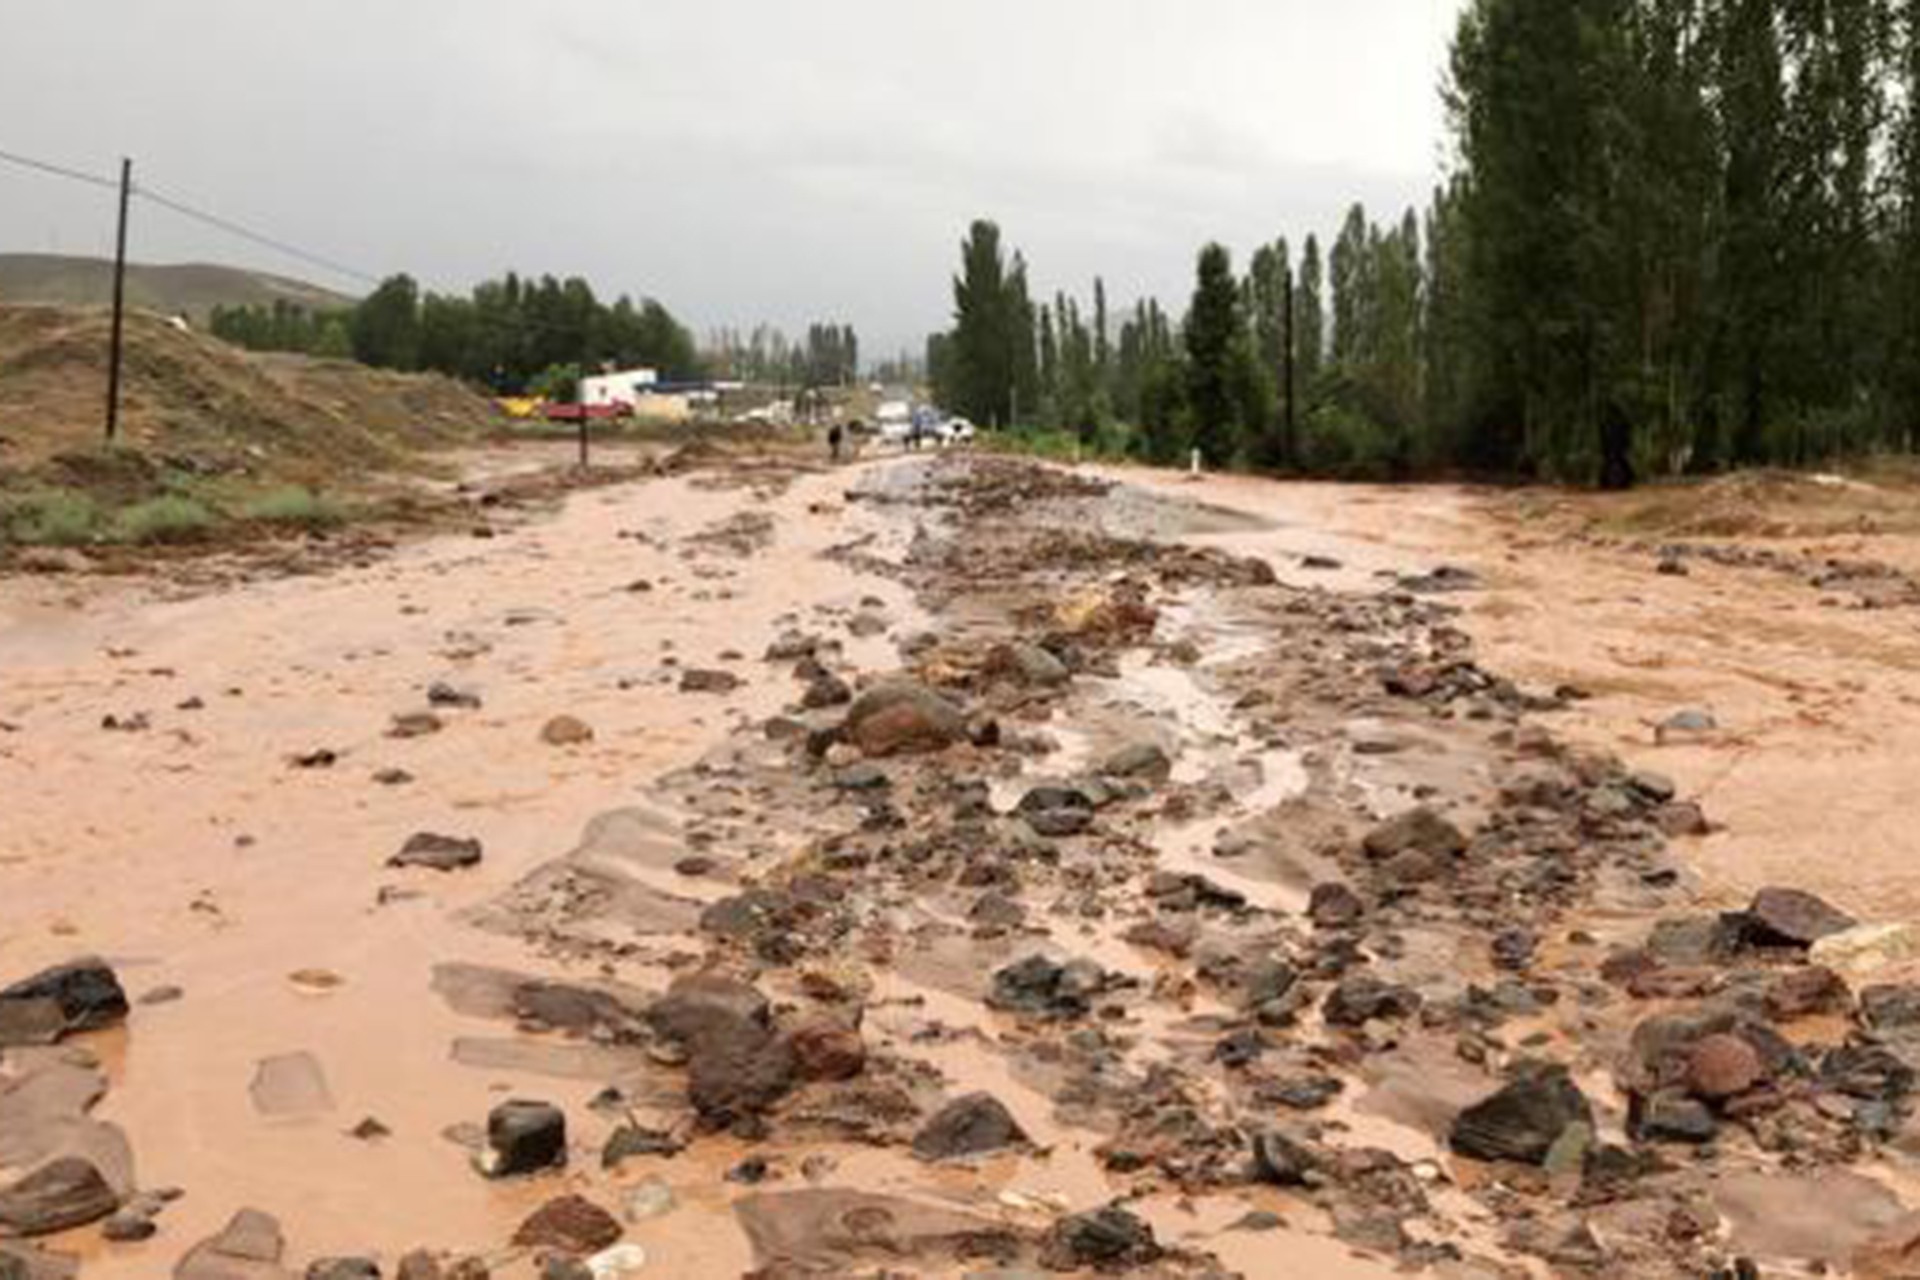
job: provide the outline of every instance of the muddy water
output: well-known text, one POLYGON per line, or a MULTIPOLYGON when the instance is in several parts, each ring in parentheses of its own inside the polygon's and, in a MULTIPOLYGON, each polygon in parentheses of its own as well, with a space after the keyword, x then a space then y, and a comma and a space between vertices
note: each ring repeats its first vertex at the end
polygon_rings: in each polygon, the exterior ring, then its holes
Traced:
MULTIPOLYGON (((866 530, 862 514, 841 509, 839 478, 818 475, 761 496, 674 479, 581 494, 558 515, 492 540, 454 539, 414 547, 375 567, 177 601, 144 587, 16 581, 0 586, 0 786, 7 814, 0 855, 0 972, 17 975, 83 951, 108 955, 133 994, 177 984, 185 999, 137 1011, 126 1030, 86 1042, 108 1064, 114 1087, 98 1115, 129 1130, 143 1185, 187 1187, 158 1240, 91 1260, 88 1276, 149 1278, 243 1204, 281 1214, 298 1255, 498 1240, 551 1187, 497 1187, 472 1175, 442 1129, 479 1120, 509 1087, 578 1107, 605 1079, 566 1082, 448 1065, 456 1037, 491 1034, 429 994, 432 966, 450 958, 525 969, 525 948, 453 922, 537 863, 568 851, 592 816, 631 801, 660 772, 689 763, 740 721, 776 710, 792 690, 758 663, 759 652, 801 606, 845 612, 876 596, 902 624, 914 615, 888 583, 860 578, 817 553, 866 530), (295 1117, 261 1114, 248 1090, 262 1060, 304 1052, 319 1067, 332 1110, 295 1117), (481 839, 487 855, 479 870, 454 876, 385 870, 384 861, 418 829, 481 839), (434 680, 478 692, 479 709, 441 709, 442 731, 405 740, 386 736, 392 715, 424 709, 434 680), (772 517, 771 541, 748 557, 703 536, 746 507, 772 517), (679 669, 731 669, 746 683, 726 696, 678 691, 679 669), (563 712, 594 727, 591 744, 555 749, 538 738, 546 719, 563 712), (369 1115, 394 1132, 376 1143, 342 1136, 369 1115), (289 758, 322 749, 338 754, 331 767, 297 768, 289 758), (144 730, 104 730, 105 718, 146 718, 144 730), (413 781, 387 786, 372 775, 403 768, 413 781)), ((890 666, 890 641, 841 637, 862 665, 890 666)))

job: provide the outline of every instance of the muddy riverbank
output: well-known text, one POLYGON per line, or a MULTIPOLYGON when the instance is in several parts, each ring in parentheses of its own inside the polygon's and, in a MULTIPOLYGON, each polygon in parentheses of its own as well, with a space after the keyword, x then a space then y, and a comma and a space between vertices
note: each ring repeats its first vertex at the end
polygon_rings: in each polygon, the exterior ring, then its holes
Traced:
MULTIPOLYGON (((401 549, 379 563, 180 598, 39 580, 0 587, 0 980, 99 955, 132 999, 105 1029, 15 1031, 0 1096, 30 1140, 0 1139, 0 1221, 8 1185, 66 1154, 90 1159, 116 1203, 178 1187, 143 1240, 104 1240, 98 1220, 38 1236, 33 1266, 89 1276, 159 1276, 244 1208, 272 1216, 285 1251, 256 1274, 303 1274, 311 1260, 365 1257, 385 1274, 570 1275, 562 1259, 592 1259, 596 1274, 1702 1275, 1756 1258, 1769 1271, 1895 1256, 1909 1202, 1902 1157, 1911 1072, 1899 965, 1848 979, 1813 961, 1825 938, 1863 920, 1899 919, 1901 872, 1813 864, 1768 823, 1783 767, 1769 716, 1793 663, 1841 688, 1827 635, 1757 627, 1780 575, 1652 563, 1500 522, 1481 496, 1069 473, 991 458, 695 471, 573 495, 553 518, 401 549), (488 1114, 511 1097, 551 1103, 565 1115, 566 1169, 489 1179, 488 1114), (1653 618, 1723 608, 1675 684, 1609 681, 1653 618), (574 1231, 522 1228, 566 1194, 574 1231), (1753 895, 1768 886, 1812 888, 1834 904, 1753 895), (1699 707, 1712 722, 1655 728, 1699 707)), ((1809 592, 1807 625, 1868 626, 1809 592)), ((1874 709, 1882 734, 1905 733, 1901 702, 1874 709)))

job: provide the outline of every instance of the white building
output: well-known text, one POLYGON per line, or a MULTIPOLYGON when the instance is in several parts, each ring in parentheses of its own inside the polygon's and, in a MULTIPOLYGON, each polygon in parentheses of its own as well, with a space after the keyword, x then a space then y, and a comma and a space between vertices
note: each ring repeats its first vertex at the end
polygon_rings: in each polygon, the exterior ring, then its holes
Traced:
POLYGON ((591 406, 620 405, 634 406, 660 381, 655 369, 641 368, 582 378, 581 399, 584 404, 591 406))

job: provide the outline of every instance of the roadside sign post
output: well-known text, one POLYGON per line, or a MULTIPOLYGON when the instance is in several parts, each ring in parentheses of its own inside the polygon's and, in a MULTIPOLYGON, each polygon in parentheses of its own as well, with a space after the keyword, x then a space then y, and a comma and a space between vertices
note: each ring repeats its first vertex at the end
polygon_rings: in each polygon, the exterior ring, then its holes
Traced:
POLYGON ((584 393, 576 393, 576 400, 579 411, 578 444, 579 460, 578 464, 581 471, 586 472, 589 468, 589 444, 588 411, 584 393))

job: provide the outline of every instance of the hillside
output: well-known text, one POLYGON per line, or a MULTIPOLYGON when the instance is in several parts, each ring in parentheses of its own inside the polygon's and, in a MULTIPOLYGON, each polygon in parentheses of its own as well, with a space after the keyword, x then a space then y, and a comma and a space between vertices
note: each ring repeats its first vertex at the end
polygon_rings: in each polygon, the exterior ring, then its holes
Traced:
MULTIPOLYGON (((403 464, 415 449, 469 439, 487 424, 493 409, 485 398, 449 378, 374 370, 348 362, 250 354, 203 335, 182 331, 158 316, 138 311, 128 318, 122 420, 122 442, 170 466, 204 476, 331 486, 403 464)), ((17 486, 44 472, 56 456, 91 449, 100 440, 105 392, 109 317, 97 309, 0 305, 0 487, 17 486)))
MULTIPOLYGON (((203 328, 215 305, 269 305, 282 300, 311 309, 333 309, 353 304, 354 297, 290 278, 234 267, 206 264, 152 265, 128 264, 127 299, 132 306, 166 314, 183 314, 203 328)), ((0 304, 105 305, 111 301, 112 263, 103 259, 58 255, 0 253, 0 304)))

